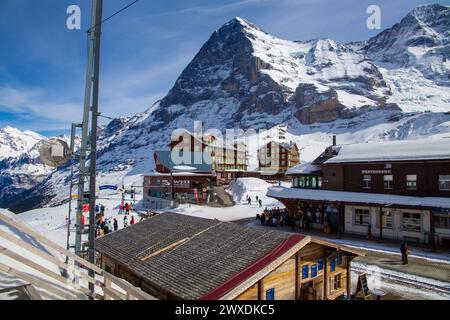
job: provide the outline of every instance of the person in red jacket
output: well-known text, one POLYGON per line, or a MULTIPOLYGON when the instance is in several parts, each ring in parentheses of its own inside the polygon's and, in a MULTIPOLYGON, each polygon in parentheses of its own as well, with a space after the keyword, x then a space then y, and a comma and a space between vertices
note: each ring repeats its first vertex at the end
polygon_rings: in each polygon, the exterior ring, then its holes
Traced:
POLYGON ((130 213, 130 204, 129 203, 125 203, 125 210, 127 215, 131 214, 130 213))
POLYGON ((135 224, 135 220, 133 215, 130 222, 130 225, 134 225, 135 224))

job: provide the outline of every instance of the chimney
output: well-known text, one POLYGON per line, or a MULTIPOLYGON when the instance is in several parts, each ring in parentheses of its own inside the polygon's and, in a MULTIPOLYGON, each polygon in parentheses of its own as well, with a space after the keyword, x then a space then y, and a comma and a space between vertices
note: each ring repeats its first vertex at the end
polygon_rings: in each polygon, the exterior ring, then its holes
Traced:
POLYGON ((333 135, 333 146, 336 146, 337 144, 337 140, 336 135, 333 135))

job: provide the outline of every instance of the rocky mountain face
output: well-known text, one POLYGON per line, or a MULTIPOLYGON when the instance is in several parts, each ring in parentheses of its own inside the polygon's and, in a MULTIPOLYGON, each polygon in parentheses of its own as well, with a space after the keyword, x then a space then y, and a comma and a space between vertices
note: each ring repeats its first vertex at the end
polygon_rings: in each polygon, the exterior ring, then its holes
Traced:
POLYGON ((396 24, 391 28, 384 31, 375 37, 368 40, 362 50, 366 56, 376 62, 388 65, 390 68, 407 67, 413 67, 418 69, 426 79, 430 79, 441 85, 450 86, 450 7, 438 4, 419 6, 409 13, 400 23, 396 24))
MULTIPOLYGON (((144 112, 133 117, 116 119, 100 131, 97 166, 99 183, 124 183, 129 185, 139 183, 142 173, 153 169, 153 150, 167 149, 172 131, 181 128, 192 130, 194 121, 202 121, 204 129, 215 128, 222 130, 233 128, 269 129, 282 124, 287 126, 287 139, 295 141, 300 148, 302 160, 310 160, 320 154, 329 143, 331 135, 337 134, 339 143, 350 143, 400 139, 410 139, 450 135, 450 94, 448 78, 449 58, 448 42, 450 38, 449 6, 430 5, 416 8, 399 23, 364 42, 341 44, 329 39, 319 39, 307 41, 289 41, 273 37, 244 19, 235 18, 215 31, 177 80, 167 95, 144 112)), ((68 198, 69 169, 65 167, 54 171, 36 186, 8 199, 6 207, 20 211, 44 205, 56 205, 68 198)))

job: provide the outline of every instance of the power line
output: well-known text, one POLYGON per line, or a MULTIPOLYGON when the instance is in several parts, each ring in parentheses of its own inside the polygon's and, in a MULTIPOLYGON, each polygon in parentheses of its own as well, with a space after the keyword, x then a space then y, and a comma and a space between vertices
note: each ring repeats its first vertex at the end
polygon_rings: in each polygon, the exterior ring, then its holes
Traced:
POLYGON ((116 12, 110 16, 106 18, 99 23, 93 26, 87 30, 87 33, 90 33, 92 29, 93 29, 99 25, 104 23, 105 22, 109 20, 115 16, 126 10, 141 0, 136 0, 134 1, 116 12))

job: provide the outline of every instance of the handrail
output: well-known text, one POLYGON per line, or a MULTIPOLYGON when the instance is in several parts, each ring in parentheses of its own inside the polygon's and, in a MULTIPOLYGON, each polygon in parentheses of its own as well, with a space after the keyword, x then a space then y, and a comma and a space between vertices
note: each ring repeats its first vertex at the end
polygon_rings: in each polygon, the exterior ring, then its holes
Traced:
POLYGON ((38 288, 42 288, 59 297, 72 300, 79 299, 81 295, 87 298, 90 296, 96 299, 105 299, 128 300, 136 299, 149 300, 156 300, 156 298, 146 293, 122 279, 118 278, 102 269, 54 243, 28 226, 24 223, 5 213, 0 211, 0 220, 8 225, 13 227, 40 243, 53 249, 61 255, 70 257, 80 265, 95 272, 96 276, 93 278, 86 274, 86 270, 74 264, 64 264, 64 262, 58 259, 58 255, 52 255, 20 239, 11 233, 0 230, 0 239, 4 239, 13 244, 43 259, 48 262, 61 268, 66 272, 63 275, 47 267, 40 265, 32 260, 26 253, 22 252, 18 253, 3 243, 0 247, 0 253, 6 256, 11 260, 27 266, 35 271, 61 283, 71 290, 67 292, 38 277, 21 271, 13 267, 0 263, 0 270, 24 280, 38 288), (84 280, 88 283, 94 284, 94 288, 93 292, 85 287, 86 283, 71 283, 70 278, 84 280), (96 292, 96 288, 101 289, 102 295, 96 292), (114 288, 113 285, 123 290, 125 293, 114 288))

